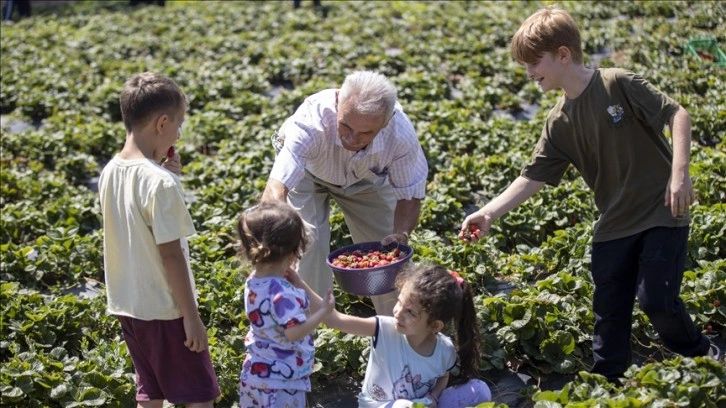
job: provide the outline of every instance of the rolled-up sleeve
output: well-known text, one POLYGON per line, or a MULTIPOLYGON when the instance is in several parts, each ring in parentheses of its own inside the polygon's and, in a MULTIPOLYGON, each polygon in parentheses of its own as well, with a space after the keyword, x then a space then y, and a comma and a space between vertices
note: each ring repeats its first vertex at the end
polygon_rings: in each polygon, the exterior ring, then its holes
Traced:
POLYGON ((424 199, 428 173, 428 164, 422 148, 419 143, 412 126, 407 126, 401 126, 396 130, 404 132, 401 136, 402 142, 398 147, 395 155, 389 169, 389 181, 393 189, 396 200, 424 199))
POLYGON ((310 103, 306 100, 293 115, 284 122, 278 133, 284 138, 283 145, 274 162, 269 178, 281 182, 289 189, 294 188, 303 179, 307 160, 314 156, 319 149, 319 138, 315 136, 322 131, 320 124, 316 126, 311 109, 310 103))

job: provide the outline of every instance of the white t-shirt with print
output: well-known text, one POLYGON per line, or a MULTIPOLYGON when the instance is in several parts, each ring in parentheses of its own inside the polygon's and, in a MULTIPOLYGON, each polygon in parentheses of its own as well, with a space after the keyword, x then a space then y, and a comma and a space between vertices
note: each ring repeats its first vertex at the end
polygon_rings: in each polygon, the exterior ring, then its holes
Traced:
POLYGON ((358 395, 359 408, 376 408, 388 402, 398 399, 404 399, 411 400, 424 397, 435 385, 438 379, 446 374, 456 363, 456 351, 451 339, 439 332, 432 356, 423 356, 417 353, 410 345, 405 336, 395 330, 395 318, 388 316, 377 316, 377 333, 372 339, 371 351, 361 393, 358 395))

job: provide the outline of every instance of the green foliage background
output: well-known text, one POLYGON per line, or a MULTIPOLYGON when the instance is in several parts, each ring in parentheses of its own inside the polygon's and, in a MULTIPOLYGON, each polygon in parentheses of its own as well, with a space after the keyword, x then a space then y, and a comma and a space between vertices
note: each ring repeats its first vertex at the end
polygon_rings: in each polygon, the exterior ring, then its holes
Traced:
MULTIPOLYGON (((507 43, 523 18, 549 2, 325 2, 326 19, 309 7, 294 11, 288 2, 167 2, 167 6, 130 8, 126 1, 82 2, 40 10, 30 19, 2 23, 0 108, 5 124, 17 119, 35 125, 18 133, 2 127, 0 263, 1 267, 0 388, 3 407, 133 406, 133 371, 116 319, 105 314, 101 225, 93 178, 124 142, 117 96, 124 81, 136 72, 151 70, 173 77, 189 96, 191 106, 179 149, 184 165, 183 181, 198 234, 191 241, 202 318, 208 326, 212 355, 223 392, 219 407, 236 405, 238 374, 244 354, 243 339, 247 326, 241 297, 247 268, 235 258, 235 216, 259 198, 274 158, 269 136, 308 94, 337 85, 354 69, 373 69, 388 75, 398 87, 401 102, 416 128, 431 168, 420 226, 412 238, 416 261, 439 261, 458 271, 475 286, 484 348, 482 373, 487 379, 506 369, 525 370, 533 376, 572 375, 572 381, 560 390, 542 392, 535 386, 521 391, 535 406, 665 406, 683 405, 714 406, 726 402, 725 367, 705 359, 676 358, 661 348, 645 314, 636 310, 632 337, 649 364, 631 369, 624 387, 618 389, 583 371, 589 366, 592 325, 589 249, 592 223, 597 217, 589 190, 573 170, 558 187, 550 187, 497 222, 490 236, 478 243, 465 246, 454 238, 462 218, 506 187, 528 159, 555 94, 542 94, 510 56, 507 43), (78 287, 100 287, 101 296, 90 299, 75 294, 78 287)), ((562 2, 580 24, 587 63, 635 70, 678 101, 691 113, 694 138, 691 171, 700 199, 692 208, 693 225, 682 298, 700 328, 721 339, 726 331, 726 300, 726 77, 723 69, 683 53, 688 39, 707 35, 726 45, 726 3, 703 1, 634 2, 630 1, 576 2, 562 2)), ((369 342, 322 327, 317 334, 316 386, 337 375, 362 376, 369 342)), ((354 313, 371 313, 369 302, 337 291, 337 308, 354 313)), ((340 213, 334 210, 332 247, 351 242, 340 213)))

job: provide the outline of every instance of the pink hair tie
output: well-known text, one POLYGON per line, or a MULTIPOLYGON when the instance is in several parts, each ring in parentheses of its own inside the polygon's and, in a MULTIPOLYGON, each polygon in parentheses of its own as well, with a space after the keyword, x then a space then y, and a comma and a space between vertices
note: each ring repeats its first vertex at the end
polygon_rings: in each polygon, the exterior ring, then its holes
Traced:
POLYGON ((463 282, 464 284, 464 280, 456 271, 450 270, 449 270, 449 274, 456 280, 457 285, 462 286, 463 282))

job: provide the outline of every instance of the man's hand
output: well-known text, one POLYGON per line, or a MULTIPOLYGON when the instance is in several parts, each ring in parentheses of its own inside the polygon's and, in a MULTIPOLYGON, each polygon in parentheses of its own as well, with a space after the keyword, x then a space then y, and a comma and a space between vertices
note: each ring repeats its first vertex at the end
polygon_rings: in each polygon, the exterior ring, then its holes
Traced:
POLYGON ((402 233, 395 233, 388 235, 381 240, 381 244, 382 246, 386 246, 391 244, 395 242, 396 243, 408 244, 408 234, 406 233, 400 232, 402 233))

